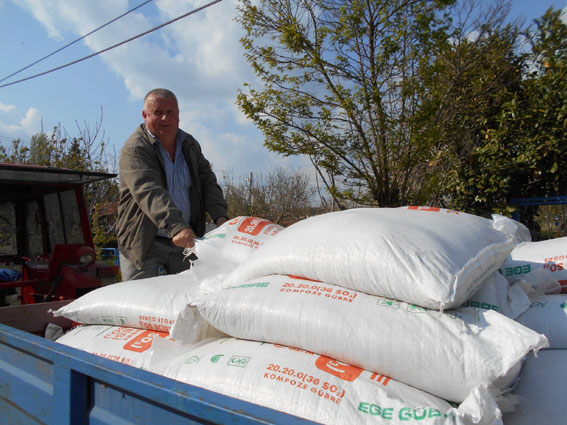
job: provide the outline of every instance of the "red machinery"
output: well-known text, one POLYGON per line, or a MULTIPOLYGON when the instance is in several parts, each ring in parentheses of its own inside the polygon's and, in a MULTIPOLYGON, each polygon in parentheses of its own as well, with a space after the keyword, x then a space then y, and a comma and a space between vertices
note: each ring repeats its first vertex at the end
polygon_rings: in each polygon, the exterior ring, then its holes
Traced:
POLYGON ((0 267, 21 268, 22 279, 14 282, 0 282, 0 289, 21 288, 21 304, 27 304, 57 300, 74 299, 89 291, 105 284, 117 281, 118 267, 97 262, 91 227, 83 190, 85 184, 116 177, 116 174, 88 172, 49 167, 0 163, 0 267))

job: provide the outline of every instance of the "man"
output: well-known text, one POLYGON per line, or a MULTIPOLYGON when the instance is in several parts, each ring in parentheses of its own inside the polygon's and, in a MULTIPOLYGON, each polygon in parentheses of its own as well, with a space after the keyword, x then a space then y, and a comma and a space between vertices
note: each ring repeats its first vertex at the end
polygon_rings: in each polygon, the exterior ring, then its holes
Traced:
POLYGON ((119 163, 120 195, 118 210, 117 231, 122 277, 123 281, 158 276, 162 267, 168 274, 178 273, 190 268, 190 261, 184 260, 183 249, 194 247, 195 237, 205 234, 206 212, 210 215, 216 225, 221 226, 228 218, 227 204, 209 163, 202 154, 200 145, 193 137, 179 128, 179 110, 176 95, 167 89, 154 89, 146 95, 142 114, 144 121, 129 138, 122 149, 119 163))

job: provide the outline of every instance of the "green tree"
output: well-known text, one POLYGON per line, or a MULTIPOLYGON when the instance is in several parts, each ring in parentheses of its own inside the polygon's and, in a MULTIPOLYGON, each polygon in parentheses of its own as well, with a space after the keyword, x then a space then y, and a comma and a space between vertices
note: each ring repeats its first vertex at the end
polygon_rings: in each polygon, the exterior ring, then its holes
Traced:
POLYGON ((420 105, 420 94, 425 91, 419 78, 419 69, 432 62, 438 52, 449 40, 447 17, 442 15, 452 1, 400 0, 356 0, 347 2, 335 0, 262 0, 258 2, 244 0, 239 7, 238 20, 247 32, 242 40, 247 59, 262 83, 262 90, 246 84, 236 100, 240 108, 263 131, 267 148, 285 155, 308 155, 323 182, 339 205, 344 208, 351 202, 364 205, 391 206, 406 202, 418 192, 421 184, 419 171, 428 158, 430 148, 414 143, 415 113, 420 105))
POLYGON ((549 9, 544 16, 535 22, 535 28, 529 28, 526 34, 530 42, 530 49, 526 54, 516 55, 517 61, 511 60, 509 70, 503 74, 510 84, 504 84, 488 98, 494 107, 480 114, 477 129, 478 143, 469 143, 471 148, 449 171, 452 178, 445 183, 445 194, 450 194, 449 198, 451 207, 478 213, 489 211, 509 212, 514 210, 509 201, 514 198, 541 197, 567 194, 567 170, 560 165, 566 163, 567 120, 567 26, 561 21, 560 12, 549 9))
POLYGON ((509 103, 501 121, 507 123, 511 133, 505 140, 508 132, 500 131, 495 134, 508 142, 514 142, 518 145, 514 159, 514 164, 520 171, 514 177, 514 186, 522 188, 521 192, 511 193, 516 197, 537 197, 567 194, 567 170, 564 166, 567 160, 567 25, 561 20, 561 11, 550 9, 536 23, 535 31, 529 33, 532 48, 528 63, 530 71, 523 83, 523 94, 509 103))
POLYGON ((92 225, 93 238, 95 246, 101 248, 117 248, 116 226, 116 212, 114 207, 114 203, 110 202, 104 203, 97 203, 94 209, 94 212, 91 219, 92 225), (110 215, 108 213, 110 209, 110 215))
MULTIPOLYGON (((510 177, 504 173, 506 165, 502 161, 502 146, 492 144, 493 129, 498 125, 499 116, 505 105, 520 90, 524 57, 516 53, 519 45, 519 29, 516 25, 505 23, 508 12, 506 5, 502 3, 497 7, 475 12, 480 16, 472 23, 457 19, 453 32, 452 43, 447 44, 432 66, 425 68, 422 77, 427 88, 421 108, 418 114, 419 130, 415 135, 416 143, 431 147, 431 156, 423 178, 428 182, 420 198, 420 203, 430 203, 479 214, 499 208, 506 202, 506 189, 510 183, 510 177)), ((465 15, 471 16, 475 11, 467 8, 465 15)))

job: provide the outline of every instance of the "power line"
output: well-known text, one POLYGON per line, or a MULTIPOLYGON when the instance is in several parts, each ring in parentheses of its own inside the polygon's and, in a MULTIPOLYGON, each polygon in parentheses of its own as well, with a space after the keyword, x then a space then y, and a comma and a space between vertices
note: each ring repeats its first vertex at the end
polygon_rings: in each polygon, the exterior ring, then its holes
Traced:
POLYGON ((6 87, 12 85, 42 76, 47 74, 67 67, 91 58, 125 44, 139 38, 173 23, 195 13, 196 13, 222 1, 223 0, 215 0, 198 8, 177 17, 171 20, 149 30, 128 39, 92 54, 66 64, 41 73, 30 76, 25 78, 1 85, 0 88, 6 87))
POLYGON ((25 140, 18 137, 0 135, 0 143, 3 143, 2 139, 3 139, 7 142, 11 142, 15 140, 19 140, 26 143, 31 141, 29 140, 25 140))
POLYGON ((83 39, 92 34, 125 16, 143 6, 152 1, 153 0, 148 0, 143 3, 115 18, 92 31, 62 47, 43 57, 28 65, 1 79, 0 82, 2 82, 11 77, 46 59, 83 39))

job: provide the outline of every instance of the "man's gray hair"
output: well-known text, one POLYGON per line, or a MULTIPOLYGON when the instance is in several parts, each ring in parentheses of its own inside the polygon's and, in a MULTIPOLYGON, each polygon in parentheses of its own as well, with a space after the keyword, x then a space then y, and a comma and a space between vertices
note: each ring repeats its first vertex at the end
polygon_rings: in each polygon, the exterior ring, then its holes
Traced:
POLYGON ((172 98, 176 100, 178 100, 173 92, 167 89, 163 88, 156 88, 147 93, 145 97, 144 98, 144 102, 151 96, 158 98, 172 98))

